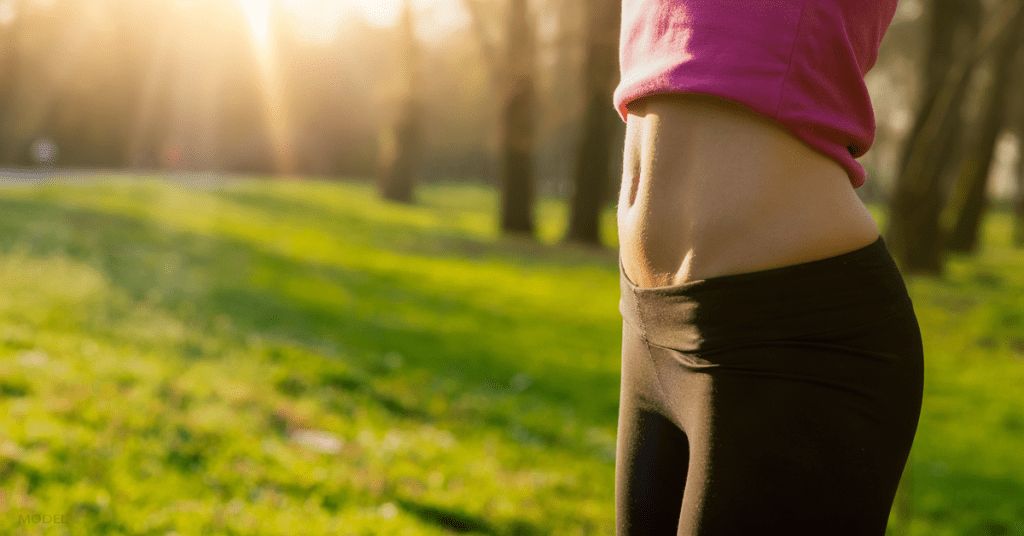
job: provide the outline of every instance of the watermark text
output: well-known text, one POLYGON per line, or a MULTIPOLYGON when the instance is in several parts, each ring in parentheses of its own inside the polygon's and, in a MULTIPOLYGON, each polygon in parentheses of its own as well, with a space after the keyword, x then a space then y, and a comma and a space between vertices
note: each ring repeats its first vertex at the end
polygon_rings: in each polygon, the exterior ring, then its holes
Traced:
POLYGON ((49 515, 51 514, 32 514, 30 515, 19 515, 19 524, 68 524, 69 516, 65 514, 49 515))

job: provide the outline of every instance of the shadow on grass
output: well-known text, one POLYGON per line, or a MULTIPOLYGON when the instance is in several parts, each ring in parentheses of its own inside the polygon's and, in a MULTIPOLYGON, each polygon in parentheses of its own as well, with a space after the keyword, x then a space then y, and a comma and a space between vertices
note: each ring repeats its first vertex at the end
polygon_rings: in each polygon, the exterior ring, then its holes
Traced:
POLYGON ((330 371, 321 376, 323 385, 348 392, 360 394, 369 398, 386 410, 396 416, 424 421, 432 421, 432 415, 417 408, 411 407, 397 399, 379 391, 368 382, 364 380, 360 380, 348 374, 330 371))
MULTIPOLYGON (((5 218, 0 223, 0 251, 20 249, 31 255, 59 254, 96 267, 134 302, 129 307, 158 307, 179 320, 193 333, 213 333, 219 317, 229 317, 232 328, 222 336, 242 345, 250 334, 296 342, 315 348, 337 348, 357 359, 368 372, 365 378, 323 377, 325 384, 364 395, 398 417, 429 420, 432 416, 372 387, 370 377, 389 374, 379 368, 380 355, 400 351, 410 367, 429 370, 442 377, 457 371, 459 390, 474 391, 481 385, 499 384, 520 371, 518 360, 531 351, 529 344, 502 335, 504 326, 517 320, 504 312, 484 309, 448 293, 386 272, 354 272, 335 266, 295 260, 241 240, 170 229, 141 218, 90 210, 66 208, 47 201, 0 200, 5 218), (457 315, 475 321, 473 331, 442 332, 435 326, 407 325, 393 307, 399 304, 424 316, 457 315), (346 302, 327 303, 287 294, 287 284, 299 280, 331 285, 352 298, 346 302), (259 285, 250 283, 255 270, 264 275, 259 285)), ((617 370, 580 369, 567 365, 550 364, 529 387, 530 396, 578 408, 577 418, 587 424, 604 426, 615 422, 619 380, 617 370)), ((125 340, 126 334, 110 332, 112 325, 132 312, 111 307, 90 316, 89 331, 123 342, 145 344, 142 340, 125 340)), ((505 429, 518 427, 513 414, 479 407, 463 417, 505 429)), ((181 342, 181 355, 197 359, 218 355, 193 339, 181 342)), ((567 323, 557 327, 587 341, 598 335, 593 325, 567 323)), ((275 200, 266 203, 273 210, 304 210, 311 213, 316 207, 275 200)), ((573 449, 556 432, 531 431, 550 445, 573 449)), ((554 330, 540 319, 538 329, 554 330)))
POLYGON ((414 515, 423 521, 457 533, 481 533, 489 535, 495 535, 499 534, 497 530, 483 519, 455 509, 433 506, 409 500, 400 499, 395 500, 401 508, 414 515))
POLYGON ((406 499, 397 499, 396 501, 401 508, 425 522, 455 533, 472 533, 496 536, 500 535, 517 536, 538 536, 542 534, 541 530, 534 524, 524 520, 513 520, 502 529, 488 523, 482 518, 468 514, 460 510, 430 505, 406 499))

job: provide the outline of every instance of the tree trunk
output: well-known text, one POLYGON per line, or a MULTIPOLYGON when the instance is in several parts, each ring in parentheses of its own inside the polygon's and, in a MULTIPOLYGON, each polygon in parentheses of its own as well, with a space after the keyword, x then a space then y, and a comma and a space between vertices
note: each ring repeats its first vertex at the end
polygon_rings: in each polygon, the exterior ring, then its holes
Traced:
POLYGON ((948 87, 948 75, 954 67, 957 52, 976 39, 980 19, 981 7, 978 0, 937 0, 933 3, 931 30, 923 105, 920 109, 903 151, 900 173, 890 202, 886 243, 904 273, 924 273, 941 274, 943 265, 943 247, 939 224, 944 186, 950 156, 959 140, 960 111, 964 97, 968 76, 954 80, 955 88, 948 87))
MULTIPOLYGON (((1006 124, 1007 112, 1011 106, 1010 87, 1013 82, 1014 65, 1021 65, 1020 59, 1024 58, 1024 32, 1017 32, 1012 37, 1004 40, 994 51, 994 77, 990 94, 985 103, 978 128, 979 136, 964 160, 960 179, 954 191, 950 206, 955 218, 947 237, 946 243, 951 251, 973 254, 976 250, 982 216, 988 204, 987 187, 997 141, 1006 124)), ((1024 10, 1020 10, 1013 25, 1019 28, 1024 25, 1024 10)))
POLYGON ((1016 77, 1010 92, 1012 107, 1010 122, 1016 135, 1019 159, 1016 177, 1016 190, 1013 205, 1013 244, 1019 248, 1024 248, 1024 51, 1019 56, 1020 63, 1016 66, 1016 77))
MULTIPOLYGON (((1013 243, 1018 248, 1024 248, 1024 155, 1021 155, 1017 177, 1017 185, 1016 198, 1014 204, 1014 224, 1013 243)), ((1018 140, 1024 140, 1024 127, 1018 132, 1018 140)), ((1024 141, 1019 146, 1024 148, 1024 141)))
POLYGON ((1024 248, 1024 51, 1020 51, 1019 62, 1015 68, 1016 74, 1010 93, 1012 108, 1010 121, 1017 138, 1019 159, 1016 177, 1016 190, 1013 202, 1013 245, 1018 248, 1024 248))
POLYGON ((403 89, 395 123, 388 126, 382 135, 378 158, 377 184, 380 195, 387 200, 403 203, 413 203, 417 168, 422 146, 421 126, 422 122, 422 108, 419 97, 419 48, 414 29, 411 1, 405 0, 403 13, 400 25, 404 47, 404 74, 403 89))
POLYGON ((10 162, 14 156, 10 151, 9 146, 14 137, 9 130, 12 122, 12 115, 14 108, 13 102, 16 92, 20 70, 21 29, 23 25, 23 9, 20 2, 13 2, 10 7, 14 10, 14 19, 4 27, 0 26, 0 162, 5 164, 10 162))
MULTIPOLYGON (((1016 248, 1024 248, 1024 103, 1018 101, 1018 114, 1015 119, 1017 126, 1016 135, 1017 133, 1019 159, 1016 180, 1016 191, 1013 206, 1013 243, 1016 248)), ((1020 83, 1018 87, 1024 86, 1024 76, 1019 77, 1020 83)), ((1016 95, 1018 99, 1023 98, 1019 90, 1016 95)))
POLYGON ((388 141, 381 144, 391 146, 380 150, 378 184, 380 195, 387 200, 403 203, 414 203, 415 182, 418 159, 421 149, 421 135, 420 130, 421 110, 414 98, 408 98, 401 105, 396 124, 389 127, 389 131, 385 135, 388 141))
POLYGON ((535 196, 533 162, 534 164, 534 143, 536 97, 532 79, 522 77, 511 82, 502 113, 501 164, 501 228, 502 232, 534 236, 534 225, 533 205, 535 196))
POLYGON ((606 190, 610 182, 610 163, 615 135, 615 122, 620 120, 611 105, 611 95, 618 80, 618 43, 621 11, 619 2, 611 0, 588 0, 585 5, 588 18, 584 70, 584 90, 587 100, 580 141, 576 152, 573 176, 573 191, 569 224, 566 241, 596 246, 600 246, 600 220, 606 190))
POLYGON ((501 117, 502 122, 500 143, 501 165, 501 207, 500 224, 502 232, 533 237, 535 231, 533 210, 534 198, 534 149, 536 125, 536 103, 534 43, 534 34, 528 18, 527 0, 512 0, 508 24, 505 71, 504 76, 506 92, 501 117))

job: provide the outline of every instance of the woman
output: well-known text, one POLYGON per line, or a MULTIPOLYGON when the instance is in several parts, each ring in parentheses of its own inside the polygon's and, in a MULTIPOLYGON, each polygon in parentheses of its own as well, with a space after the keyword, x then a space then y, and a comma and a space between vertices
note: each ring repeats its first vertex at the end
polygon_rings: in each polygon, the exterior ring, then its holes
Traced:
POLYGON ((895 12, 896 0, 624 0, 620 59, 623 76, 614 101, 627 126, 624 172, 618 212, 624 330, 616 479, 617 535, 883 535, 894 496, 915 435, 922 398, 923 358, 919 328, 909 295, 871 216, 853 190, 865 182, 865 171, 856 161, 871 145, 876 124, 863 77, 875 62, 879 44, 895 12))

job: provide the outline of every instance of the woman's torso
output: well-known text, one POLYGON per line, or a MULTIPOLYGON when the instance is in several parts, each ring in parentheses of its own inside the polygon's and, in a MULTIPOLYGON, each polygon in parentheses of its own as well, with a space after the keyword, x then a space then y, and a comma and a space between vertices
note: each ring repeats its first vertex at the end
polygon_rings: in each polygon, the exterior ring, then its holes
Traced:
POLYGON ((879 237, 878 226, 854 191, 846 170, 833 160, 807 146, 777 124, 738 105, 717 97, 692 94, 659 94, 632 102, 628 116, 623 180, 618 211, 620 254, 626 275, 640 287, 673 285, 717 276, 757 271, 830 257, 869 245, 879 237))

